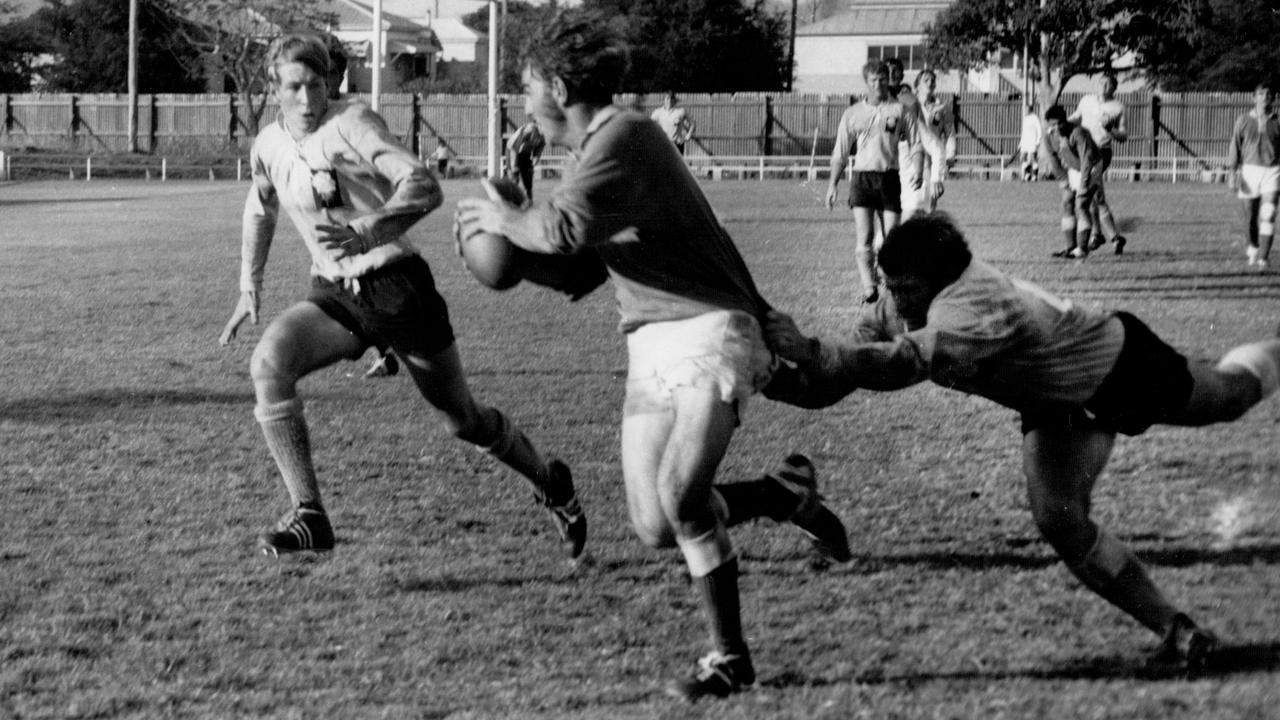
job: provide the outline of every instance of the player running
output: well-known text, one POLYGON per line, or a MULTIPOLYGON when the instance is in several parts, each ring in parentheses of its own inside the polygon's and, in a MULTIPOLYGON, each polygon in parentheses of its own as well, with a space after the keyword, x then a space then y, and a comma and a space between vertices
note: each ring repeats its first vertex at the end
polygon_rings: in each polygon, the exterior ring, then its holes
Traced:
POLYGON ((642 541, 653 548, 679 548, 700 595, 715 647, 693 675, 669 686, 671 693, 688 700, 729 695, 753 685, 755 673, 740 619, 737 558, 726 527, 747 519, 765 516, 797 524, 837 561, 851 559, 843 524, 818 501, 812 464, 802 456, 787 457, 780 472, 749 482, 713 486, 714 477, 750 399, 770 378, 774 361, 759 324, 767 309, 738 250, 718 220, 674 145, 651 118, 611 105, 627 64, 626 46, 611 23, 597 13, 564 8, 528 39, 522 63, 526 108, 549 142, 574 151, 578 163, 546 201, 526 208, 482 199, 463 199, 456 215, 463 241, 483 231, 504 235, 521 248, 538 253, 576 253, 593 247, 604 261, 615 289, 629 356, 621 433, 622 468, 632 525, 642 541))
POLYGON ((305 375, 343 359, 356 359, 370 346, 392 348, 423 395, 455 437, 477 445, 530 480, 537 499, 547 508, 573 559, 582 554, 587 527, 567 465, 558 460, 545 461, 527 437, 501 411, 477 403, 468 388, 444 300, 436 290, 430 269, 403 233, 443 202, 439 186, 425 166, 392 136, 382 119, 359 100, 329 100, 326 94, 329 61, 324 42, 314 35, 290 34, 275 41, 269 50, 268 71, 281 116, 259 132, 251 152, 252 181, 243 213, 241 297, 219 340, 228 344, 246 319, 257 324, 265 264, 281 207, 287 213, 311 252, 312 291, 307 299, 288 308, 267 325, 253 353, 250 368, 257 403, 254 413, 292 501, 292 509, 259 541, 265 552, 324 551, 334 547, 334 534, 321 499, 297 382, 305 375))
POLYGON ((1235 190, 1240 201, 1246 228, 1246 256, 1248 265, 1267 270, 1275 231, 1275 221, 1280 194, 1280 121, 1274 109, 1275 91, 1269 82, 1259 83, 1254 92, 1254 107, 1237 118, 1233 130, 1228 161, 1231 188, 1235 190))
POLYGON ((1158 659, 1202 666, 1217 641, 1211 633, 1200 628, 1156 587, 1138 557, 1125 544, 1090 520, 1091 494, 1112 450, 1116 434, 1139 435, 1154 424, 1197 426, 1234 420, 1275 391, 1280 383, 1280 340, 1247 344, 1231 350, 1214 365, 1188 361, 1131 314, 1096 312, 1063 300, 1028 282, 1008 276, 972 256, 962 233, 945 213, 933 213, 906 222, 890 234, 879 254, 888 294, 869 312, 859 313, 851 345, 804 337, 790 317, 772 312, 765 331, 778 353, 799 366, 788 391, 791 401, 810 407, 830 406, 858 388, 895 391, 930 379, 943 387, 988 398, 1021 413, 1023 462, 1032 514, 1041 533, 1071 570, 1087 587, 1162 637, 1158 659))

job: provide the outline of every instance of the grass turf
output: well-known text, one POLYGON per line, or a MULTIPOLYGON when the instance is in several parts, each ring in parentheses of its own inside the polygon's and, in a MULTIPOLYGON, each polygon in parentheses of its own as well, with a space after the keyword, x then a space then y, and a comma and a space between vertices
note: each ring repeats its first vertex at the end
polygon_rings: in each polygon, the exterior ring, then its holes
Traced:
MULTIPOLYGON (((1120 442, 1096 493, 1095 518, 1136 547, 1172 598, 1226 637, 1230 648, 1223 671, 1192 679, 1147 672, 1141 661, 1155 639, 1078 585, 1037 537, 1023 496, 1015 415, 987 402, 925 385, 894 394, 858 393, 826 412, 806 412, 759 399, 750 406, 720 476, 751 477, 796 448, 814 457, 829 502, 848 524, 856 560, 822 574, 809 571, 798 532, 764 522, 734 531, 744 562, 743 613, 760 677, 756 691, 723 702, 683 707, 662 696, 661 683, 688 671, 705 646, 701 617, 677 555, 643 549, 628 528, 617 455, 623 349, 608 287, 577 304, 527 286, 499 294, 477 286, 453 254, 447 230, 455 199, 481 190, 474 180, 446 182, 446 205, 412 231, 448 301, 475 394, 507 410, 545 450, 571 462, 591 521, 592 566, 571 574, 524 482, 442 431, 405 377, 362 381, 363 364, 341 363, 302 382, 322 486, 339 535, 337 551, 322 559, 269 560, 255 554, 252 539, 284 509, 284 494, 253 419, 247 364, 258 327, 223 349, 215 341, 237 298, 240 208, 247 186, 230 183, 46 182, 0 186, 0 304, 0 500, 0 717, 753 718, 1274 718, 1280 675, 1280 498, 1274 398, 1235 424, 1197 430, 1162 428, 1120 442)), ((1245 268, 1235 203, 1221 186, 1118 184, 1108 190, 1132 240, 1124 256, 1099 254, 1079 264, 1048 259, 1059 244, 1055 186, 958 182, 942 201, 966 229, 978 256, 1085 305, 1131 310, 1189 356, 1211 360, 1231 345, 1275 333, 1280 282, 1245 268)), ((823 184, 731 182, 704 186, 771 302, 817 335, 838 336, 857 310, 849 212, 822 208, 823 184)), ((292 228, 283 220, 268 268, 264 321, 306 292, 307 258, 292 228)))

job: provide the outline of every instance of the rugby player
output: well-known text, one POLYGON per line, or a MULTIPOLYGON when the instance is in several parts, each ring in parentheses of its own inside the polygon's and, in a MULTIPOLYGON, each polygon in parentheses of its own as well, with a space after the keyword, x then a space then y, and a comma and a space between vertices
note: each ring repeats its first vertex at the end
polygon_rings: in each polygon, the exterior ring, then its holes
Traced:
POLYGON ((1052 253, 1053 257, 1083 259, 1089 254, 1093 212, 1092 206, 1101 177, 1101 156, 1098 148, 1087 131, 1066 119, 1065 109, 1059 105, 1052 105, 1045 113, 1046 130, 1042 138, 1042 152, 1048 171, 1059 180, 1062 212, 1060 227, 1067 244, 1064 248, 1052 253))
MULTIPOLYGON (((868 87, 867 96, 844 111, 838 126, 829 166, 829 182, 825 199, 828 209, 833 209, 837 196, 837 189, 851 155, 853 164, 848 202, 855 219, 855 262, 865 303, 875 302, 880 295, 875 266, 875 243, 877 219, 886 231, 897 225, 903 210, 902 200, 904 193, 899 165, 901 141, 909 146, 917 142, 920 128, 918 103, 912 102, 910 109, 891 95, 889 71, 883 63, 872 61, 863 66, 863 75, 868 87)), ((933 157, 930 192, 935 197, 942 196, 945 165, 938 143, 928 142, 923 146, 933 157)))
POLYGON ((1124 312, 1104 313, 1083 308, 973 258, 961 230, 944 213, 934 213, 909 220, 890 233, 879 255, 888 294, 869 312, 859 313, 851 345, 805 337, 790 317, 774 311, 766 324, 767 337, 778 353, 798 365, 788 392, 794 403, 814 408, 833 404, 858 388, 895 391, 930 379, 941 386, 985 397, 1021 413, 1023 465, 1032 514, 1041 533, 1081 583, 1162 637, 1156 658, 1197 667, 1203 665, 1218 642, 1211 632, 1201 628, 1156 587, 1138 557, 1125 544, 1089 519, 1092 490, 1110 455, 1117 433, 1137 436, 1154 424, 1197 426, 1234 420, 1275 391, 1280 383, 1280 339, 1258 342, 1233 348, 1215 364, 1192 362, 1164 343, 1139 319, 1124 312))
POLYGON ((1266 270, 1273 241, 1277 204, 1280 200, 1280 121, 1274 109, 1275 89, 1269 82, 1259 83, 1254 92, 1254 109, 1237 117, 1233 130, 1228 162, 1230 185, 1240 200, 1246 227, 1246 256, 1248 264, 1266 270))
POLYGON ((469 391, 443 298, 437 293, 429 267, 403 233, 442 203, 440 186, 422 163, 394 139, 380 116, 359 100, 330 100, 327 94, 329 59, 324 41, 313 34, 287 34, 269 48, 268 65, 272 89, 280 108, 279 118, 261 129, 251 150, 252 184, 244 207, 239 301, 219 340, 229 344, 245 319, 257 324, 265 265, 281 207, 289 215, 311 254, 312 291, 307 299, 286 309, 266 326, 249 363, 256 399, 255 413, 293 506, 259 542, 266 553, 331 550, 335 539, 313 467, 309 435, 296 385, 303 376, 343 359, 357 359, 368 347, 389 347, 399 355, 420 392, 455 437, 481 447, 528 479, 536 497, 549 512, 572 558, 582 554, 587 525, 566 463, 544 459, 522 431, 499 410, 479 404, 469 391))
POLYGON ((594 12, 562 7, 528 38, 522 58, 526 109, 549 142, 573 151, 578 161, 546 201, 525 207, 480 198, 460 200, 455 221, 463 239, 482 233, 498 233, 528 252, 571 255, 592 248, 602 257, 615 290, 629 357, 621 432, 622 468, 632 526, 642 541, 653 548, 679 548, 700 595, 714 646, 692 674, 668 685, 669 693, 690 701, 738 692, 754 684, 755 672, 741 625, 737 558, 726 527, 747 519, 765 516, 795 523, 837 561, 851 559, 843 523, 818 501, 811 462, 799 455, 787 458, 779 472, 748 482, 712 485, 750 397, 769 380, 775 363, 759 325, 768 308, 736 246, 723 228, 675 146, 651 118, 611 104, 627 65, 627 48, 608 18, 594 12))

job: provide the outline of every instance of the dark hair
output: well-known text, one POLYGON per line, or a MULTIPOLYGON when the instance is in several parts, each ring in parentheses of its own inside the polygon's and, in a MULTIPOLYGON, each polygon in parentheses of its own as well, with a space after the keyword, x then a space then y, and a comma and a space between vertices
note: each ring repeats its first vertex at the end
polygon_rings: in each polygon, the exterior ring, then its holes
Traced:
POLYGON ((345 73, 348 65, 348 60, 345 49, 342 43, 334 34, 327 32, 323 32, 319 35, 325 43, 330 65, 330 72, 335 75, 345 73))
POLYGON ((566 7, 555 11, 527 36, 521 52, 522 63, 543 80, 559 77, 564 82, 568 95, 568 104, 583 102, 597 104, 610 104, 618 91, 628 66, 628 48, 623 36, 608 16, 600 12, 566 7))
POLYGON ((877 256, 879 265, 887 276, 913 276, 922 278, 936 291, 956 281, 970 263, 973 257, 963 233, 947 213, 936 211, 928 214, 914 216, 889 232, 877 256))
POLYGON ((901 59, 897 57, 890 57, 883 60, 884 65, 888 68, 892 69, 895 68, 900 71, 904 71, 904 65, 901 59))
POLYGON ((924 77, 932 77, 936 81, 937 79, 936 72, 931 69, 927 68, 920 71, 920 72, 915 79, 914 84, 917 88, 921 83, 924 77))
POLYGON ((289 33, 273 41, 268 50, 267 59, 268 76, 273 83, 279 81, 277 66, 295 61, 302 64, 327 81, 330 64, 329 54, 324 39, 313 33, 289 33))
POLYGON ((1056 121, 1065 122, 1067 119, 1067 114, 1063 106, 1056 104, 1047 109, 1044 116, 1046 121, 1056 121))

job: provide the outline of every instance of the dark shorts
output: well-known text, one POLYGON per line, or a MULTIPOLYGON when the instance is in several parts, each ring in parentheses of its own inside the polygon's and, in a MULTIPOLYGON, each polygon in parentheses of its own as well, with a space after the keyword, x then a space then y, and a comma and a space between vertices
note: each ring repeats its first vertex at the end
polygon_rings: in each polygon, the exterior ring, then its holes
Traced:
POLYGON ((314 278, 308 300, 355 335, 368 347, 391 348, 399 353, 427 357, 437 354, 454 343, 454 335, 445 301, 437 291, 428 265, 421 257, 413 256, 361 276, 359 294, 353 294, 341 285, 323 278, 314 278))
POLYGON ((1052 427, 1095 428, 1126 435, 1139 435, 1154 424, 1166 422, 1185 407, 1190 397, 1194 383, 1186 358, 1159 338, 1140 320, 1129 313, 1119 312, 1115 316, 1123 323, 1125 334, 1124 342, 1113 369, 1104 379, 1095 393, 1082 407, 1042 410, 1022 413, 1022 430, 1024 434, 1034 429, 1052 427))
POLYGON ((901 182, 898 170, 888 171, 854 171, 852 175, 849 194, 849 208, 861 207, 897 213, 901 212, 901 182))

